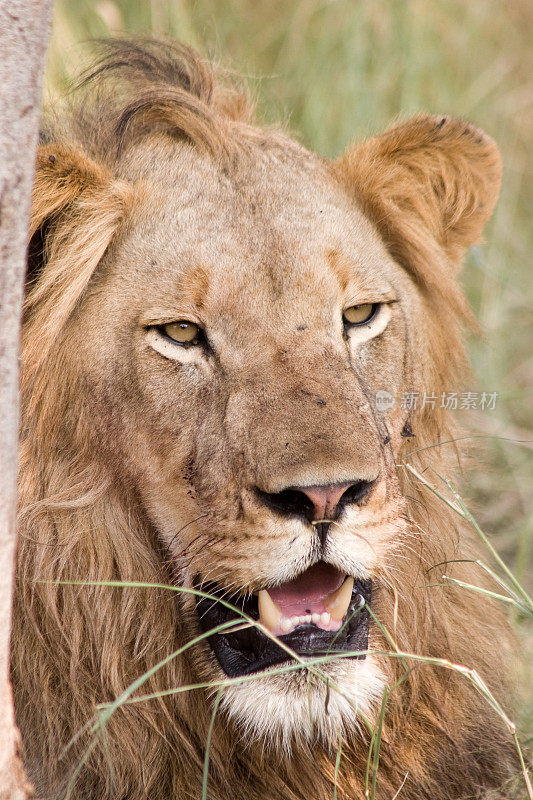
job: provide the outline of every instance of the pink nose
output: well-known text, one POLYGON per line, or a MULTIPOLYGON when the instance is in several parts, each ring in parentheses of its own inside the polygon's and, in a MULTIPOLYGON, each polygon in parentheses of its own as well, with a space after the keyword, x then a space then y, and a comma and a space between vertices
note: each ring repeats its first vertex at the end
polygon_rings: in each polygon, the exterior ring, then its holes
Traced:
POLYGON ((306 495, 313 504, 313 520, 330 520, 334 517, 336 509, 342 497, 348 488, 354 485, 350 482, 334 484, 319 486, 299 487, 299 491, 306 495))
POLYGON ((370 480, 361 480, 323 485, 301 486, 290 486, 275 493, 269 493, 256 486, 255 491, 258 499, 274 511, 287 517, 299 516, 309 522, 332 521, 338 517, 345 506, 364 503, 367 496, 376 482, 377 478, 370 480))

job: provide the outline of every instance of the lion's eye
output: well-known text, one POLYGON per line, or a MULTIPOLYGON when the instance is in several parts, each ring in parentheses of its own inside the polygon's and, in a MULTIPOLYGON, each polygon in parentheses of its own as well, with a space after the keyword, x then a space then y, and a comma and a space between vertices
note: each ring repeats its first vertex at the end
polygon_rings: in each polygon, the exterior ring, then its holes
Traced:
POLYGON ((365 304, 356 305, 349 307, 344 310, 343 317, 344 323, 349 326, 354 325, 363 325, 369 323, 377 314, 381 305, 380 303, 363 303, 365 304))
POLYGON ((199 344, 202 339, 202 332, 199 326, 194 323, 184 320, 170 323, 161 326, 160 331, 175 343, 184 345, 189 344, 199 344))

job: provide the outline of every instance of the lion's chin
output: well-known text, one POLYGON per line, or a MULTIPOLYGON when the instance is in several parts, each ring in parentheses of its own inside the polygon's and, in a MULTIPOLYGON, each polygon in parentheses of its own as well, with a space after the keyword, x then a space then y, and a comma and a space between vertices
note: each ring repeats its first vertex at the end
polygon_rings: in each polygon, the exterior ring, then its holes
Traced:
POLYGON ((364 660, 345 659, 326 665, 318 674, 312 674, 304 667, 281 673, 262 672, 249 677, 247 681, 225 688, 222 698, 222 707, 241 733, 243 742, 248 745, 260 743, 264 748, 281 749, 287 752, 316 743, 331 749, 337 749, 340 736, 358 735, 366 721, 373 723, 385 684, 384 676, 374 656, 370 655, 364 660))

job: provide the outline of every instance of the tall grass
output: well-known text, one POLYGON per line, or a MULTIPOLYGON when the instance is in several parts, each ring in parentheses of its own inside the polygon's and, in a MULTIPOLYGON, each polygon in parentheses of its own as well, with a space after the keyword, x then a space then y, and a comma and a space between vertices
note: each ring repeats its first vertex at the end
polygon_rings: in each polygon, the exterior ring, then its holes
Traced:
MULTIPOLYGON (((462 422, 475 447, 475 467, 469 474, 466 489, 469 505, 527 597, 533 585, 533 270, 530 262, 533 249, 533 6, 529 0, 447 0, 446 4, 437 0, 271 0, 267 3, 243 0, 56 0, 54 27, 48 62, 48 98, 52 101, 66 86, 90 47, 83 43, 92 37, 124 32, 173 35, 245 76, 257 98, 259 115, 266 122, 283 119, 305 144, 328 156, 338 153, 351 141, 385 127, 393 118, 420 110, 464 116, 481 126, 497 140, 503 154, 504 176, 500 203, 486 233, 487 246, 470 250, 463 276, 464 287, 481 324, 484 338, 469 343, 475 376, 471 388, 499 393, 494 411, 462 411, 462 422)), ((525 695, 521 722, 526 738, 533 733, 533 690, 525 695)), ((514 602, 528 603, 504 570, 500 592, 514 602)), ((533 652, 532 628, 523 627, 523 639, 533 652)), ((531 673, 523 685, 532 687, 531 673)))

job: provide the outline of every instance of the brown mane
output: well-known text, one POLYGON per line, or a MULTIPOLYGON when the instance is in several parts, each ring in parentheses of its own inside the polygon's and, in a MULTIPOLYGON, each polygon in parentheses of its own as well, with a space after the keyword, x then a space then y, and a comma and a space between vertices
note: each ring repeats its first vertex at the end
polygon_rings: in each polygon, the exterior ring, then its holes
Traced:
MULTIPOLYGON (((32 221, 29 282, 23 332, 20 479, 20 546, 13 643, 14 687, 28 770, 41 797, 59 796, 68 789, 79 800, 111 798, 163 800, 200 795, 206 743, 211 720, 213 691, 195 690, 173 694, 167 690, 194 682, 188 663, 176 657, 151 674, 138 693, 159 695, 153 699, 118 707, 94 745, 86 729, 99 703, 110 702, 175 650, 182 623, 170 589, 102 586, 109 581, 172 585, 173 574, 133 485, 114 480, 119 466, 101 458, 93 436, 91 397, 81 375, 65 362, 67 321, 73 319, 113 238, 123 230, 129 210, 142 200, 143 187, 130 185, 120 170, 124 154, 145 136, 160 132, 188 143, 229 169, 240 157, 269 147, 282 159, 284 148, 302 149, 280 134, 252 126, 252 105, 236 89, 218 84, 212 68, 187 46, 117 40, 101 44, 101 59, 82 79, 66 119, 49 117, 38 159, 32 221)), ((388 677, 392 687, 383 729, 376 798, 392 800, 408 772, 400 799, 477 797, 504 784, 514 768, 513 743, 501 720, 463 675, 442 666, 417 665, 391 656, 388 677)), ((430 592, 414 590, 439 581, 433 566, 458 557, 460 539, 469 538, 465 523, 401 467, 400 479, 413 532, 405 562, 399 558, 381 567, 383 587, 377 612, 402 652, 444 659, 476 669, 506 709, 509 705, 509 677, 501 671, 501 659, 513 646, 500 608, 450 584, 430 592)), ((209 791, 216 800, 322 800, 333 795, 336 754, 314 744, 280 754, 255 743, 248 745, 233 724, 218 716, 214 724, 209 760, 209 791)), ((404 228, 391 226, 383 235, 390 252, 416 276, 429 308, 448 336, 446 348, 437 334, 427 345, 430 365, 424 378, 436 393, 461 384, 467 367, 460 334, 470 315, 457 284, 445 271, 462 246, 462 241, 413 240, 407 229, 429 213, 413 192, 404 228)), ((458 434, 447 410, 415 410, 400 455, 421 472, 429 465, 449 478, 458 472, 462 444, 433 446, 458 434)), ((369 734, 344 741, 337 788, 339 798, 364 800, 369 734)), ((384 193, 374 171, 377 155, 373 149, 364 173, 364 154, 359 153, 357 196, 373 223, 381 230, 384 193)), ((448 573, 473 584, 482 580, 473 564, 457 564, 448 573)), ((338 162, 327 169, 338 174, 338 162)))
MULTIPOLYGON (((216 76, 213 66, 185 44, 141 39, 131 40, 101 40, 93 43, 98 56, 92 66, 84 72, 72 90, 70 97, 70 111, 65 112, 69 121, 66 134, 83 146, 88 155, 113 168, 126 148, 147 133, 160 132, 175 138, 187 140, 196 147, 216 158, 231 162, 249 140, 259 141, 267 135, 253 124, 253 105, 243 89, 232 84, 227 76, 216 76)), ((57 138, 57 131, 53 133, 45 127, 43 142, 57 138)), ((63 108, 60 126, 64 123, 65 113, 63 108)), ((49 124, 54 128, 53 118, 49 118, 49 124)))

